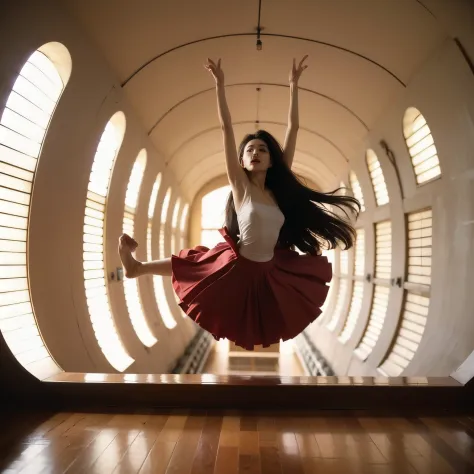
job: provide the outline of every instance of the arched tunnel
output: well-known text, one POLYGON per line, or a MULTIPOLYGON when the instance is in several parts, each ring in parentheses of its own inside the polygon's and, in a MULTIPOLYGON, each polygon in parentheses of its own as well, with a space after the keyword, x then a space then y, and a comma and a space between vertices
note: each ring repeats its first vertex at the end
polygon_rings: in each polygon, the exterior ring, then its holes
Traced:
POLYGON ((32 394, 40 407, 58 404, 65 409, 108 405, 223 407, 314 407, 312 400, 319 400, 318 408, 359 409, 389 407, 457 406, 472 410, 474 365, 474 5, 466 0, 216 1, 58 1, 6 0, 0 8, 0 378, 5 406, 30 404, 32 394), (222 59, 226 93, 237 143, 247 134, 263 128, 283 143, 288 124, 291 64, 307 55, 307 67, 298 83, 299 129, 292 171, 311 188, 324 193, 339 189, 361 201, 362 211, 353 224, 357 234, 353 248, 324 250, 334 272, 321 315, 294 339, 247 351, 224 339, 217 341, 183 312, 169 276, 146 275, 135 280, 125 277, 117 248, 119 236, 125 231, 140 243, 135 254, 139 262, 163 259, 200 244, 211 248, 224 240, 220 234, 229 187, 214 81, 203 66, 208 58, 222 59))

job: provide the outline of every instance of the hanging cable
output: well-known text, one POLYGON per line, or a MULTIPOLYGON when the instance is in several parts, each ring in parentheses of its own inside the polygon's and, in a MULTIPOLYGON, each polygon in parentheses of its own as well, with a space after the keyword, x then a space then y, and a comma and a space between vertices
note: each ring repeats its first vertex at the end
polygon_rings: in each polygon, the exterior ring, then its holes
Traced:
POLYGON ((256 88, 257 94, 256 115, 255 126, 255 128, 256 132, 259 128, 259 122, 260 124, 259 115, 260 98, 260 94, 261 88, 259 87, 256 88))
POLYGON ((256 47, 258 51, 261 51, 263 46, 262 42, 260 38, 261 27, 260 26, 261 6, 261 4, 262 0, 259 0, 258 16, 257 35, 256 47))

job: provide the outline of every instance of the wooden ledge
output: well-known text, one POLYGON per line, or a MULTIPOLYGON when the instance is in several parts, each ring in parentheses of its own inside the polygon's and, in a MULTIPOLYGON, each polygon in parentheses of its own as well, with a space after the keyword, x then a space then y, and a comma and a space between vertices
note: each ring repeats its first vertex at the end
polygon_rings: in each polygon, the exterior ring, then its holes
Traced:
POLYGON ((232 409, 251 410, 352 410, 388 413, 400 412, 437 413, 474 413, 472 386, 465 386, 450 377, 347 377, 329 376, 325 377, 223 376, 208 374, 191 375, 169 374, 107 374, 61 373, 37 384, 36 400, 44 407, 53 407, 57 410, 84 411, 101 409, 124 410, 189 409, 220 410, 232 409))
POLYGON ((265 386, 279 386, 283 385, 298 386, 332 386, 345 387, 349 386, 378 387, 388 386, 407 387, 464 387, 461 383, 450 377, 395 377, 329 376, 249 376, 201 374, 110 374, 61 372, 44 380, 44 382, 57 382, 93 384, 127 384, 186 385, 265 386))

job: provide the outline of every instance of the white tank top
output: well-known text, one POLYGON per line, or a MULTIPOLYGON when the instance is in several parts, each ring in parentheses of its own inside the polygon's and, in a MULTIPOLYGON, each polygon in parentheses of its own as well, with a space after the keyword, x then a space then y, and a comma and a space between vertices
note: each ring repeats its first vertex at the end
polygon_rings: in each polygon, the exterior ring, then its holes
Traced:
POLYGON ((285 220, 284 216, 278 206, 256 202, 251 199, 250 186, 245 189, 245 195, 237 215, 240 231, 239 251, 242 256, 250 260, 260 262, 266 262, 272 260, 274 253, 274 249, 278 240, 279 234, 285 220))

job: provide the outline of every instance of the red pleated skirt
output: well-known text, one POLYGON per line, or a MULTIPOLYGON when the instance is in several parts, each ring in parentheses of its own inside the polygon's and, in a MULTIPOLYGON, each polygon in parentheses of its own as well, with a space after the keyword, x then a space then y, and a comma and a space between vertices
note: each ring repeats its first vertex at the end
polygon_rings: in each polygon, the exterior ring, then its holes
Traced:
POLYGON ((252 350, 256 344, 265 347, 283 340, 292 339, 300 333, 321 314, 321 307, 326 299, 332 275, 332 268, 326 257, 322 256, 301 255, 292 250, 275 248, 273 259, 267 262, 257 262, 247 259, 239 254, 238 248, 225 227, 219 230, 225 241, 210 249, 203 246, 181 250, 178 256, 172 255, 172 283, 179 300, 179 304, 183 311, 217 340, 225 338, 248 350, 252 350))

